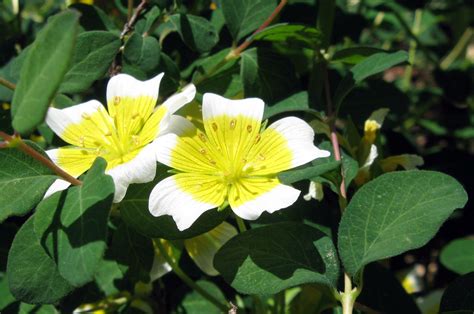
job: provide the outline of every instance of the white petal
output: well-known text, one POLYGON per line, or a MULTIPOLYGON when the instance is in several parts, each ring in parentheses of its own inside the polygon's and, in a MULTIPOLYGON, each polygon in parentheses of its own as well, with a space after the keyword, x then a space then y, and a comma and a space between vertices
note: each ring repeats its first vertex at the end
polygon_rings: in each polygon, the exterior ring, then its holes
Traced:
POLYGON ((254 220, 260 217, 261 214, 265 211, 272 213, 280 209, 285 208, 293 204, 298 198, 300 194, 300 191, 290 186, 279 184, 271 190, 235 208, 233 206, 231 210, 240 217, 247 220, 254 220))
POLYGON ((53 183, 48 189, 45 194, 43 198, 46 198, 50 196, 56 192, 65 190, 66 189, 72 184, 62 179, 58 179, 53 182, 53 183))
POLYGON ((373 164, 374 160, 378 157, 378 153, 377 146, 373 144, 372 144, 370 148, 370 151, 364 164, 361 168, 362 169, 368 168, 373 164))
POLYGON ((175 181, 173 175, 161 181, 155 186, 150 195, 149 202, 149 210, 153 216, 171 215, 180 231, 187 229, 206 211, 215 207, 217 205, 198 201, 192 198, 192 196, 181 190, 175 181))
POLYGON ((286 117, 275 122, 268 127, 277 131, 287 139, 289 148, 293 153, 292 167, 296 167, 307 163, 317 158, 327 157, 331 155, 329 151, 321 150, 314 145, 314 130, 304 120, 294 117, 286 117))
POLYGON ((157 161, 163 164, 171 167, 172 161, 172 151, 176 146, 178 142, 178 136, 172 133, 168 133, 159 137, 155 140, 156 144, 155 156, 157 161))
POLYGON ((250 98, 239 100, 231 100, 215 94, 209 93, 203 94, 203 101, 202 110, 204 122, 216 116, 226 115, 232 117, 240 115, 253 118, 258 121, 262 120, 264 108, 264 101, 258 98, 250 98))
POLYGON ((116 203, 121 201, 125 195, 129 185, 133 183, 144 183, 152 181, 156 174, 156 162, 155 155, 156 143, 152 141, 152 143, 143 148, 135 158, 125 163, 106 171, 114 180, 115 188, 114 202, 116 203))
POLYGON ((63 109, 58 109, 51 107, 48 110, 45 121, 48 126, 58 135, 61 136, 66 128, 72 124, 76 124, 81 122, 86 115, 90 115, 100 110, 106 111, 102 104, 96 100, 93 100, 73 106, 63 109))
POLYGON ((138 80, 131 76, 126 74, 119 74, 111 78, 108 83, 107 88, 107 102, 109 103, 114 100, 114 96, 125 97, 149 96, 155 99, 158 99, 159 88, 161 80, 165 73, 161 73, 153 78, 146 81, 142 81, 138 80))
POLYGON ((172 133, 181 136, 188 134, 190 135, 195 133, 197 128, 196 128, 192 122, 185 118, 181 116, 177 115, 172 115, 169 119, 168 124, 166 130, 164 134, 168 133, 172 133))
POLYGON ((183 88, 181 92, 176 93, 168 98, 168 99, 161 105, 166 107, 167 108, 169 113, 172 114, 174 113, 186 104, 190 102, 194 99, 196 93, 196 89, 194 85, 192 84, 188 84, 183 88))
POLYGON ((193 259, 199 268, 208 275, 215 276, 219 274, 213 265, 213 259, 218 250, 230 239, 238 234, 237 229, 225 221, 210 231, 193 238, 184 240, 184 243, 189 256, 193 259))

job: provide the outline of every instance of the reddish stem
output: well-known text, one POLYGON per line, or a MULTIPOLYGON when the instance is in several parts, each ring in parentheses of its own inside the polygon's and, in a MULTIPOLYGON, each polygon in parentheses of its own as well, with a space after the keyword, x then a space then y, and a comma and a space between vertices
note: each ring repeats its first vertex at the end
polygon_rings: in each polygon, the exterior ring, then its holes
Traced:
POLYGON ((265 29, 276 17, 287 3, 287 0, 282 0, 267 19, 263 22, 259 28, 240 45, 235 49, 232 52, 233 56, 238 56, 254 41, 253 39, 254 35, 255 35, 265 29))
POLYGON ((26 144, 22 140, 20 137, 14 137, 7 134, 1 131, 0 132, 0 136, 7 142, 3 142, 8 145, 0 145, 1 148, 11 147, 9 144, 13 142, 17 143, 16 147, 28 155, 37 160, 47 167, 53 171, 59 176, 73 185, 81 185, 82 183, 81 181, 75 178, 60 168, 50 160, 26 144))

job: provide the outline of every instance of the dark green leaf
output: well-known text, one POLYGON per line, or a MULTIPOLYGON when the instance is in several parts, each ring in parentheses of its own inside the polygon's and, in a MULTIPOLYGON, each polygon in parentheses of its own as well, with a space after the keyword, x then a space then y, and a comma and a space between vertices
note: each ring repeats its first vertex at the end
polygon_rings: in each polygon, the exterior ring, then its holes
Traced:
POLYGON ((301 169, 286 171, 281 173, 278 177, 280 181, 284 184, 289 184, 303 180, 313 178, 324 174, 329 171, 339 168, 340 162, 338 161, 332 161, 328 162, 322 163, 318 165, 311 166, 301 169))
POLYGON ((172 30, 178 32, 184 43, 191 49, 201 53, 209 51, 217 44, 219 37, 217 32, 212 24, 206 19, 199 16, 180 14, 170 15, 169 20, 170 26, 172 30))
POLYGON ((275 0, 242 0, 237 2, 235 1, 219 0, 219 4, 224 16, 227 27, 235 41, 238 41, 242 38, 258 28, 274 10, 276 6, 275 0))
POLYGON ((122 273, 133 282, 138 281, 148 282, 150 279, 150 272, 152 267, 154 256, 154 247, 151 239, 136 232, 125 224, 121 224, 115 232, 112 244, 112 253, 122 273))
POLYGON ((16 301, 15 297, 11 294, 8 283, 7 277, 2 273, 0 273, 0 295, 2 296, 0 299, 0 311, 4 310, 5 308, 16 301))
POLYGON ((229 210, 219 211, 216 209, 209 210, 199 217, 197 221, 189 228, 184 231, 179 231, 172 217, 167 215, 158 217, 155 217, 150 214, 148 204, 151 191, 159 181, 166 177, 166 171, 163 167, 159 167, 157 171, 157 178, 152 182, 146 184, 132 185, 128 188, 126 196, 120 205, 120 210, 123 220, 130 226, 140 233, 148 237, 157 238, 163 238, 172 240, 177 239, 185 239, 193 237, 206 232, 212 229, 221 223, 229 215, 229 210))
POLYGON ((353 67, 345 78, 339 83, 334 96, 334 107, 339 108, 344 99, 355 86, 368 77, 386 70, 394 66, 407 61, 408 59, 408 55, 406 51, 397 51, 399 52, 390 53, 382 52, 376 53, 368 57, 353 67))
POLYGON ((95 278, 95 282, 101 291, 106 295, 111 295, 120 292, 119 285, 118 283, 122 281, 124 276, 116 260, 104 259, 100 263, 94 276, 95 278))
MULTIPOLYGON (((1 77, 15 84, 17 83, 20 77, 20 71, 28 51, 29 51, 30 46, 27 46, 19 55, 9 61, 5 66, 0 69, 0 77, 1 77)), ((12 98, 13 94, 12 90, 0 84, 0 100, 10 102, 12 98)))
POLYGON ((354 65, 359 63, 364 60, 368 57, 376 53, 385 52, 383 49, 372 47, 365 47, 361 46, 359 47, 354 47, 346 48, 336 51, 332 57, 330 62, 342 62, 348 64, 354 65))
POLYGON ((354 275, 365 265, 373 261, 397 255, 411 249, 421 247, 435 235, 441 225, 455 209, 463 207, 467 200, 467 194, 461 185, 453 178, 442 173, 429 171, 416 171, 389 172, 364 185, 354 196, 345 210, 340 223, 338 244, 340 255, 346 270, 349 274, 354 275))
POLYGON ((317 117, 320 117, 320 114, 316 110, 309 108, 308 99, 308 93, 305 91, 301 91, 290 96, 282 100, 271 106, 266 106, 263 119, 267 119, 281 113, 298 111, 307 112, 317 117))
POLYGON ((241 56, 241 75, 243 83, 245 97, 259 97, 268 102, 278 101, 285 97, 287 97, 289 93, 294 92, 297 86, 297 80, 293 66, 289 60, 269 49, 258 48, 253 48, 243 52, 241 56))
POLYGON ((35 304, 48 304, 56 302, 67 294, 73 289, 65 279, 60 275, 55 263, 46 252, 42 246, 34 230, 34 217, 30 217, 23 225, 15 237, 9 255, 7 265, 7 273, 10 290, 17 300, 35 304))
POLYGON ((80 20, 81 25, 84 29, 88 31, 97 30, 101 30, 116 31, 118 34, 120 31, 109 16, 103 10, 96 6, 82 3, 75 3, 69 6, 81 13, 80 20))
POLYGON ((84 91, 91 86, 93 82, 103 77, 107 71, 119 50, 121 43, 118 36, 106 31, 92 31, 81 33, 78 37, 75 51, 71 67, 64 77, 64 80, 60 87, 59 91, 63 93, 75 93, 84 91))
POLYGON ((443 265, 450 270, 462 275, 466 274, 470 272, 474 272, 474 239, 458 239, 451 242, 442 249, 440 256, 440 260, 443 265))
MULTIPOLYGON (((184 309, 186 314, 199 314, 203 313, 210 314, 219 314, 223 312, 218 308, 215 305, 195 291, 192 292, 186 295, 183 300, 181 304, 184 309)), ((226 297, 224 295, 221 291, 218 286, 211 282, 203 280, 200 280, 195 283, 215 298, 223 303, 227 303, 226 297)))
POLYGON ((474 310, 474 272, 472 272, 462 276, 458 278, 447 287, 442 297, 440 307, 440 313, 461 314, 472 314, 474 310))
POLYGON ((126 62, 139 68, 145 72, 151 71, 157 67, 160 61, 160 46, 157 39, 151 36, 144 37, 136 32, 130 36, 125 45, 123 57, 126 62))
POLYGON ((313 27, 303 25, 283 23, 281 24, 277 24, 266 28, 255 35, 253 37, 254 40, 258 40, 274 42, 279 42, 296 47, 315 49, 318 47, 321 41, 321 35, 320 31, 313 27))
POLYGON ((78 23, 79 13, 69 10, 58 14, 50 19, 47 24, 41 31, 30 49, 22 67, 20 80, 15 91, 12 104, 12 109, 13 125, 14 129, 21 133, 27 133, 32 131, 36 126, 42 122, 46 113, 47 109, 55 95, 63 78, 67 71, 73 54, 78 28, 78 23))
POLYGON ((331 239, 317 229, 301 223, 286 222, 268 225, 242 233, 228 241, 217 253, 214 259, 214 265, 228 283, 241 293, 266 295, 273 294, 290 287, 305 283, 321 283, 332 286, 336 285, 339 273, 337 254, 331 239))
MULTIPOLYGON (((45 192, 57 177, 54 172, 19 149, 11 148, 0 149, 0 189, 3 193, 0 193, 0 222, 10 216, 15 215, 19 216, 24 215, 30 211, 42 198, 45 192)), ((38 151, 41 149, 32 143, 27 143, 38 151)))
POLYGON ((103 173, 106 165, 105 160, 99 158, 94 163, 92 167, 84 177, 82 185, 73 187, 62 192, 54 194, 40 203, 37 209, 34 222, 35 231, 45 249, 56 262, 58 266, 59 273, 73 286, 80 286, 92 280, 104 253, 106 246, 108 216, 114 193, 114 184, 111 177, 103 173))

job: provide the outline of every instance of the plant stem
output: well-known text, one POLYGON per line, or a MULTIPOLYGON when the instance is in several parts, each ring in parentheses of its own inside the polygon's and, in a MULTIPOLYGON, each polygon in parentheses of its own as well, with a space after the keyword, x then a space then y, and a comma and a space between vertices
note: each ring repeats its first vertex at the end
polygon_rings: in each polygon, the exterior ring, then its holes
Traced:
POLYGON ((179 266, 171 257, 168 253, 159 239, 155 241, 156 246, 160 252, 163 257, 170 266, 176 275, 191 288, 197 292, 202 296, 213 304, 222 311, 227 312, 230 308, 228 305, 223 303, 215 298, 210 294, 194 282, 179 266))
POLYGON ((238 58, 243 51, 254 41, 254 36, 258 33, 265 29, 276 17, 287 3, 287 0, 282 0, 274 10, 260 26, 259 28, 246 38, 244 42, 236 48, 231 50, 228 55, 212 68, 209 71, 209 72, 198 77, 193 83, 197 85, 204 81, 215 73, 231 60, 238 58))
POLYGON ((247 231, 247 229, 244 221, 239 216, 235 215, 236 220, 237 222, 238 228, 240 233, 242 233, 246 231, 247 231))
POLYGON ((75 178, 60 168, 50 160, 26 144, 22 140, 20 137, 14 137, 7 134, 1 131, 0 132, 0 137, 7 141, 8 145, 5 147, 15 147, 19 149, 33 158, 37 160, 44 165, 53 171, 59 176, 73 185, 81 185, 83 182, 75 178))
POLYGON ((449 54, 445 57, 443 59, 440 64, 440 69, 444 70, 448 69, 451 64, 456 60, 463 51, 474 35, 474 30, 472 27, 468 27, 464 32, 459 40, 449 54))
MULTIPOLYGON (((330 137, 334 153, 334 157, 336 161, 341 161, 341 157, 340 145, 339 145, 335 123, 337 117, 333 109, 331 97, 331 94, 328 76, 327 65, 324 63, 323 68, 324 73, 325 91, 327 108, 329 120, 328 121, 330 129, 330 137)), ((344 292, 338 292, 341 296, 340 301, 343 308, 343 314, 352 314, 355 301, 359 292, 358 288, 353 288, 351 277, 344 271, 344 292)), ((339 189, 339 202, 341 213, 344 212, 347 202, 347 195, 343 165, 341 162, 341 183, 339 189)))
POLYGON ((9 81, 4 78, 0 77, 0 84, 12 90, 15 90, 16 86, 15 84, 9 81))
MULTIPOLYGON (((406 68, 404 75, 403 83, 403 87, 405 91, 409 89, 411 84, 412 74, 416 55, 417 45, 417 41, 411 38, 410 42, 409 55, 408 60, 409 64, 406 68)), ((420 30, 423 10, 417 9, 415 12, 413 27, 412 31, 415 36, 418 36, 420 30)))
POLYGON ((282 0, 274 10, 261 25, 252 35, 247 38, 244 42, 231 52, 233 56, 238 57, 242 51, 244 51, 254 40, 254 36, 258 33, 265 29, 276 17, 287 3, 287 0, 282 0))
POLYGON ((127 15, 127 19, 130 20, 132 16, 133 12, 134 2, 134 0, 128 0, 127 15))
MULTIPOLYGON (((123 40, 123 39, 133 28, 134 24, 135 24, 137 19, 140 14, 145 8, 148 3, 148 1, 146 0, 142 0, 140 4, 138 5, 133 14, 128 20, 125 24, 123 29, 120 35, 120 39, 123 40)), ((129 3, 130 5, 130 0, 129 3)))

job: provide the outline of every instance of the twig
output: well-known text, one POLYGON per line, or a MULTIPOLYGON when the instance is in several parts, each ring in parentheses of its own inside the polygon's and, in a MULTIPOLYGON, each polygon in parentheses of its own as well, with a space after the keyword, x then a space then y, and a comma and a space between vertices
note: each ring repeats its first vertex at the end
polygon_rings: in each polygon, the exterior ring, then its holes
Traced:
MULTIPOLYGON (((335 123, 336 119, 337 118, 333 109, 328 74, 327 65, 323 63, 323 71, 325 86, 326 102, 329 120, 328 121, 330 129, 330 137, 334 153, 334 157, 336 161, 341 161, 341 155, 340 146, 338 141, 335 123)), ((353 288, 351 277, 344 271, 344 292, 340 292, 341 297, 340 300, 342 304, 344 314, 352 313, 355 300, 359 292, 357 288, 353 288)), ((341 165, 341 183, 339 189, 339 203, 341 212, 342 214, 347 204, 347 193, 345 183, 345 177, 342 162, 341 165)))
POLYGON ((4 78, 0 77, 0 84, 12 90, 14 90, 16 88, 16 84, 13 83, 9 81, 4 78))
POLYGON ((133 12, 134 0, 128 0, 127 17, 128 20, 130 20, 132 16, 133 12))
POLYGON ((465 49, 474 35, 474 29, 471 27, 466 28, 466 29, 457 43, 448 55, 444 57, 440 64, 440 69, 444 70, 448 69, 450 65, 454 62, 465 49))
MULTIPOLYGON (((127 21, 124 26, 120 35, 120 39, 123 43, 125 37, 133 28, 136 22, 138 17, 146 7, 148 3, 148 0, 142 0, 133 13, 130 17, 130 4, 134 4, 132 0, 129 0, 128 5, 129 3, 129 17, 127 21)), ((121 70, 121 66, 118 61, 119 56, 124 47, 122 46, 119 51, 120 51, 115 57, 108 71, 110 76, 117 75, 121 70)))
POLYGON ((120 39, 123 40, 124 37, 132 30, 137 19, 140 14, 145 8, 148 3, 148 1, 146 0, 142 0, 135 10, 135 11, 129 20, 125 24, 123 29, 120 35, 120 39))
POLYGON ((231 302, 229 302, 229 304, 231 307, 231 309, 229 309, 228 314, 237 314, 238 308, 236 305, 231 302))
POLYGON ((276 17, 287 3, 287 0, 282 0, 274 10, 255 32, 250 36, 240 45, 235 49, 231 51, 231 53, 234 57, 238 57, 254 40, 254 36, 258 33, 265 29, 276 17))
POLYGON ((16 147, 28 155, 37 160, 47 167, 53 171, 59 176, 73 185, 81 185, 83 182, 75 178, 60 168, 50 160, 29 146, 23 142, 21 138, 16 136, 11 136, 1 131, 0 132, 0 136, 5 140, 7 145, 1 145, 0 147, 4 148, 9 147, 16 147))

